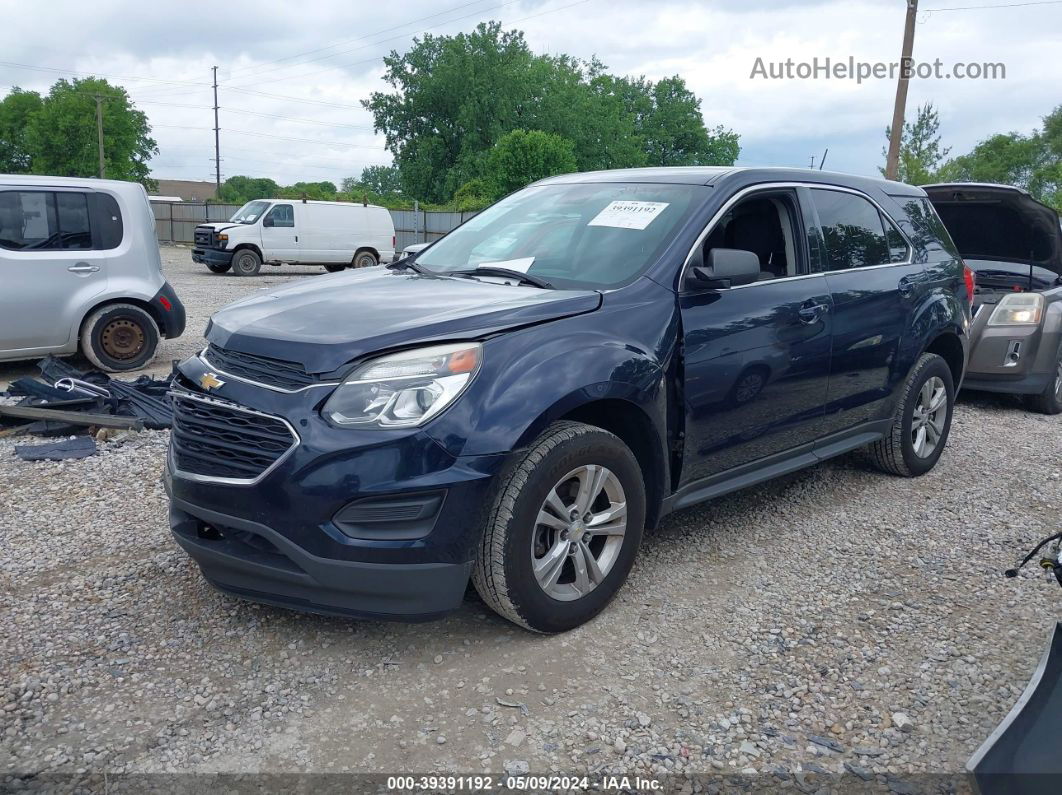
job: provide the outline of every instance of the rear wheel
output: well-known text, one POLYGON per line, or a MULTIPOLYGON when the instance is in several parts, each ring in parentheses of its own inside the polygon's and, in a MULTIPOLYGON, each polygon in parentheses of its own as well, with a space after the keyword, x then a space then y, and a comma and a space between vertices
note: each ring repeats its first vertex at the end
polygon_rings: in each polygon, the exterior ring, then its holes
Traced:
POLYGON ((1050 415, 1062 413, 1062 343, 1056 354, 1053 376, 1049 381, 1044 391, 1038 395, 1028 396, 1026 400, 1027 406, 1036 411, 1050 415))
POLYGON ((340 272, 346 269, 348 265, 341 263, 333 263, 324 265, 327 272, 332 273, 340 272))
POLYGON ((356 253, 353 262, 353 268, 360 268, 376 266, 378 263, 378 259, 372 251, 367 250, 363 250, 356 253))
POLYGON ((232 268, 236 275, 241 276, 255 276, 260 272, 262 261, 258 254, 254 250, 248 249, 242 249, 235 252, 232 261, 232 268))
POLYGON ((130 304, 119 303, 102 307, 91 314, 82 326, 81 349, 84 354, 95 367, 108 372, 119 372, 137 369, 146 365, 155 355, 160 335, 156 322, 143 308, 130 304))
POLYGON ((503 617, 534 631, 549 633, 568 631, 596 616, 610 601, 626 580, 639 547, 645 519, 645 491, 640 468, 632 452, 614 435, 596 427, 574 422, 560 422, 549 427, 504 477, 490 513, 472 579, 483 600, 503 617))
POLYGON ((206 263, 207 268, 212 272, 216 274, 222 274, 228 272, 232 266, 231 260, 229 263, 206 263))
POLYGON ((869 448, 870 459, 879 468, 892 474, 908 477, 924 474, 934 467, 945 447, 950 430, 955 394, 951 371, 944 359, 936 354, 926 353, 921 356, 907 379, 890 432, 869 448))

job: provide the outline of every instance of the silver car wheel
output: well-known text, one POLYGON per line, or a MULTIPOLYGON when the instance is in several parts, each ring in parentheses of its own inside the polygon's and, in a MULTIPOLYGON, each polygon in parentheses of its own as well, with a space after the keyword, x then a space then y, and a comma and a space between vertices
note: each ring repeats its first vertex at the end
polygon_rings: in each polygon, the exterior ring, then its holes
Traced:
POLYGON ((948 411, 947 400, 947 391, 941 377, 934 376, 929 378, 920 390, 917 402, 914 406, 911 427, 911 438, 915 454, 922 458, 929 457, 936 449, 942 436, 948 411))
POLYGON ((538 513, 532 538, 531 553, 534 576, 542 589, 548 596, 561 601, 573 601, 586 595, 605 579, 618 558, 624 542, 627 509, 624 489, 615 474, 604 466, 584 465, 569 472, 550 490, 538 513))
POLYGON ((1059 359, 1057 366, 1054 386, 1055 392, 1055 398, 1057 402, 1062 403, 1062 358, 1059 359))

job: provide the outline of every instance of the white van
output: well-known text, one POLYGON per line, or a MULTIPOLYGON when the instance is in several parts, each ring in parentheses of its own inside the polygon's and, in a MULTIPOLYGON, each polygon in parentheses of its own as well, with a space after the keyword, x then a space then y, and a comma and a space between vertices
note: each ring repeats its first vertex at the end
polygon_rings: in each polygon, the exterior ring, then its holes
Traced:
POLYGON ((253 276, 258 274, 263 263, 323 265, 330 273, 349 267, 367 267, 392 260, 395 247, 395 232, 391 215, 386 208, 373 205, 322 201, 263 199, 248 202, 226 222, 202 224, 196 227, 194 235, 193 261, 205 264, 213 273, 225 273, 231 269, 238 276, 253 276))

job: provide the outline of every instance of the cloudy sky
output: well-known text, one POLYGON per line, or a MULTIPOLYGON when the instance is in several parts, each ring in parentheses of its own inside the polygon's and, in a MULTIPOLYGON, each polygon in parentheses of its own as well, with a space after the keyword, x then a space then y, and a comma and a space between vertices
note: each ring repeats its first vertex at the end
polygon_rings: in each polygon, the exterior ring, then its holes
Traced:
MULTIPOLYGON (((725 124, 741 134, 741 164, 805 166, 829 147, 828 168, 871 175, 882 162, 883 129, 890 119, 895 86, 892 80, 766 79, 751 77, 757 57, 765 61, 895 61, 901 46, 904 0, 829 1, 825 0, 722 0, 694 2, 675 0, 403 0, 396 2, 327 0, 211 4, 0 0, 0 92, 15 85, 44 91, 59 76, 98 75, 125 86, 152 123, 161 152, 152 163, 154 177, 213 180, 211 66, 218 65, 222 174, 268 176, 282 183, 356 176, 365 165, 391 162, 359 101, 382 87, 382 56, 393 49, 404 51, 416 35, 457 33, 490 18, 523 30, 534 51, 600 57, 613 72, 657 78, 679 73, 701 100, 707 125, 725 124)), ((1007 77, 995 80, 930 79, 912 82, 908 108, 930 100, 939 107, 944 140, 957 155, 995 131, 1031 131, 1062 98, 1062 67, 1058 58, 1062 20, 1062 2, 1024 2, 1020 0, 921 0, 915 39, 916 60, 942 60, 946 72, 956 63, 1003 63, 1007 77)))

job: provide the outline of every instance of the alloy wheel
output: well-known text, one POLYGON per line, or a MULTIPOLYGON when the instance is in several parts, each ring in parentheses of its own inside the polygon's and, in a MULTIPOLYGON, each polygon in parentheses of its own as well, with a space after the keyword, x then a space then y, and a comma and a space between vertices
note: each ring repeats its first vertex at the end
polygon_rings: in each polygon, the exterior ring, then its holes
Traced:
POLYGON ((947 390, 942 379, 936 375, 926 381, 919 392, 918 399, 914 407, 911 425, 911 440, 915 454, 922 458, 927 458, 934 452, 941 439, 947 418, 948 402, 947 390))
POLYGON ((1062 404, 1062 358, 1060 358, 1057 364, 1054 384, 1055 398, 1058 403, 1062 404))
POLYGON ((618 477, 610 470, 600 465, 584 465, 570 471, 550 490, 540 508, 532 535, 531 556, 534 575, 539 585, 548 596, 561 601, 573 601, 584 596, 603 582, 616 562, 623 546, 627 523, 626 495, 618 477))

